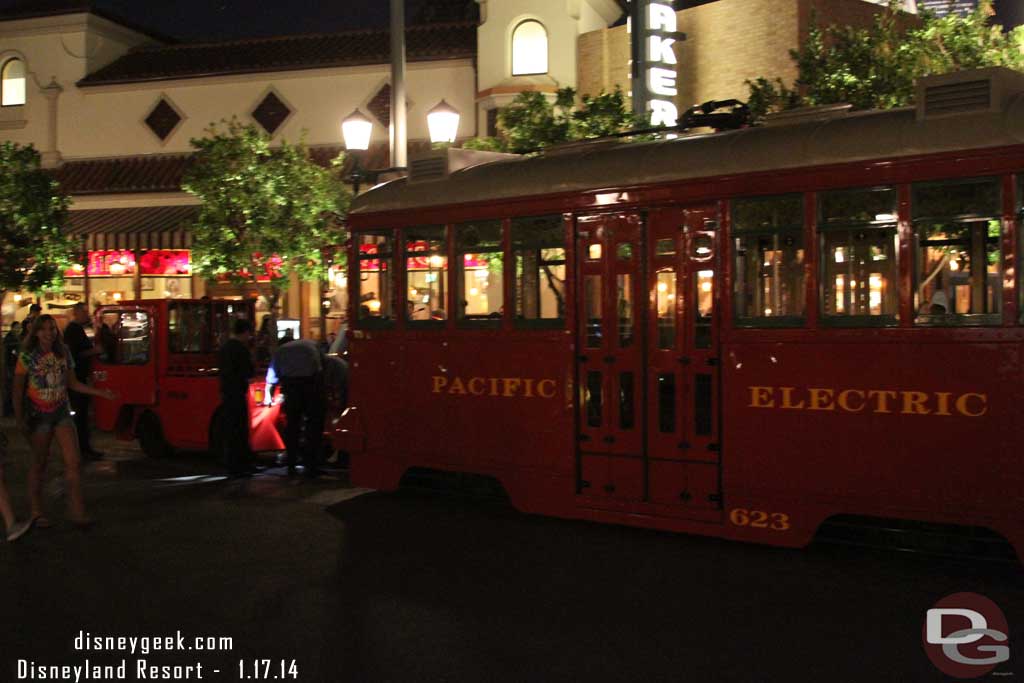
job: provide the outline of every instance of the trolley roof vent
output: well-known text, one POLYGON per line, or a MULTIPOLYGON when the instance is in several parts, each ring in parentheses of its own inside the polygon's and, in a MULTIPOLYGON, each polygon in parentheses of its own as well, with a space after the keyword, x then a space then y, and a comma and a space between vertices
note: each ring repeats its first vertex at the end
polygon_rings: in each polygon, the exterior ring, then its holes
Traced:
POLYGON ((457 148, 449 148, 442 150, 434 150, 410 159, 408 182, 411 184, 441 180, 445 179, 454 172, 480 164, 503 160, 523 159, 518 155, 457 148))
POLYGON ((917 119, 922 120, 968 113, 988 112, 992 113, 1001 112, 1013 96, 1024 92, 1024 74, 1004 67, 993 67, 984 69, 956 72, 922 78, 917 83, 917 119))
POLYGON ((837 104, 813 107, 804 107, 767 115, 764 120, 764 126, 778 126, 827 121, 847 116, 853 105, 849 104, 837 104))

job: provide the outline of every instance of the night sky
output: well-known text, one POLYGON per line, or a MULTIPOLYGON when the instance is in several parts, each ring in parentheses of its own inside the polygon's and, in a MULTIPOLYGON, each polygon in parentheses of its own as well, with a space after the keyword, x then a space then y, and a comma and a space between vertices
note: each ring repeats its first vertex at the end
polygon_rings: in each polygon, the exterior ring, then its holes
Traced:
MULTIPOLYGON (((95 7, 167 37, 188 42, 226 40, 251 37, 311 33, 327 33, 353 29, 387 26, 390 0, 93 0, 95 7)), ((476 18, 476 3, 472 0, 406 0, 406 17, 409 24, 423 19, 440 20, 476 18)), ((1024 0, 996 0, 996 7, 1004 24, 1012 25, 1024 22, 1024 0)), ((0 0, 0 10, 14 5, 31 6, 37 2, 52 4, 61 0, 0 0)), ((674 0, 677 8, 705 4, 716 0, 674 0)), ((86 0, 63 0, 68 3, 86 0)))
MULTIPOLYGON (((390 0, 93 0, 97 8, 167 36, 189 42, 289 34, 324 33, 387 25, 390 0)), ((452 11, 465 13, 465 8, 475 6, 474 0, 406 0, 406 17, 409 24, 424 12, 437 13, 439 8, 449 5, 459 8, 452 11)), ((0 0, 0 9, 12 6, 31 6, 33 0, 0 0)))

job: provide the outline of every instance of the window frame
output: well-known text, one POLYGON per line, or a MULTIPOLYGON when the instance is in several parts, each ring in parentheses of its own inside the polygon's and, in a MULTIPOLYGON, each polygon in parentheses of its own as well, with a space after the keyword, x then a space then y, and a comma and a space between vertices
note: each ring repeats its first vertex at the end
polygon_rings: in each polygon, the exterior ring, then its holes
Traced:
POLYGON ((503 321, 507 312, 505 276, 508 269, 506 249, 508 230, 507 222, 499 218, 470 220, 451 224, 450 229, 454 258, 457 267, 454 274, 453 296, 456 303, 455 316, 456 327, 463 329, 499 329, 503 327, 503 321), (502 298, 502 312, 498 317, 467 318, 461 305, 461 300, 465 300, 465 270, 463 256, 469 253, 499 253, 502 267, 500 275, 493 284, 499 286, 502 298), (461 227, 476 224, 495 224, 499 231, 499 241, 496 249, 491 248, 484 252, 469 252, 460 247, 458 235, 461 227))
POLYGON ((510 301, 506 303, 507 312, 511 317, 514 329, 525 330, 566 330, 570 322, 570 304, 568 298, 573 275, 570 261, 572 252, 569 247, 572 237, 568 234, 564 214, 546 213, 548 214, 520 215, 511 217, 508 221, 508 262, 510 301), (565 300, 561 318, 519 318, 519 289, 517 253, 517 246, 515 236, 515 227, 517 222, 555 217, 561 229, 561 248, 565 257, 561 263, 565 270, 565 279, 563 285, 565 300))
POLYGON ((844 187, 820 191, 815 194, 815 235, 817 254, 817 288, 818 326, 824 328, 882 328, 899 326, 901 301, 900 284, 902 264, 900 258, 901 237, 899 227, 899 184, 844 187), (827 314, 825 304, 827 299, 826 292, 834 292, 828 285, 827 271, 829 254, 826 248, 826 234, 844 232, 849 233, 857 230, 887 232, 886 241, 891 242, 892 254, 890 284, 895 290, 895 303, 894 312, 890 314, 868 315, 827 314), (827 223, 824 213, 824 198, 830 195, 868 193, 874 191, 888 191, 892 194, 891 220, 879 221, 867 221, 847 220, 827 223))
POLYGON ((12 110, 19 107, 23 107, 27 104, 28 86, 28 72, 26 62, 23 58, 17 55, 12 55, 2 60, 0 67, 0 108, 12 110), (20 63, 23 73, 21 80, 23 84, 23 89, 21 102, 10 104, 3 104, 5 86, 6 80, 15 80, 6 78, 7 72, 11 65, 16 62, 20 63))
MULTIPOLYGON (((1004 271, 1003 264, 1004 251, 1002 239, 1005 232, 1005 225, 1002 219, 1002 196, 1003 192, 1002 175, 976 176, 939 180, 914 182, 910 183, 910 216, 912 263, 911 284, 911 308, 917 302, 919 309, 922 304, 917 299, 918 287, 920 276, 921 244, 922 238, 920 225, 930 222, 942 221, 957 222, 968 222, 961 219, 975 219, 970 222, 995 221, 999 223, 1000 234, 996 241, 999 249, 997 262, 1000 268, 999 276, 1001 280, 1004 271), (979 184, 990 180, 996 189, 995 215, 984 216, 980 214, 968 213, 951 216, 924 215, 919 217, 914 214, 918 189, 931 187, 979 184)), ((914 309, 911 323, 916 328, 999 327, 1003 321, 1002 291, 995 298, 1000 311, 987 313, 970 313, 920 314, 914 309)))
POLYGON ((523 19, 516 23, 511 32, 510 37, 510 72, 512 77, 525 76, 545 75, 550 73, 550 34, 546 26, 538 19, 529 17, 523 19), (531 23, 537 24, 544 33, 545 49, 545 62, 543 71, 532 71, 516 72, 516 36, 522 27, 531 23))
POLYGON ((153 359, 153 337, 154 317, 148 311, 139 309, 118 310, 117 328, 114 334, 116 343, 115 365, 140 367, 148 365, 153 359), (145 359, 130 362, 124 360, 124 352, 126 339, 123 333, 125 316, 129 314, 145 316, 146 332, 145 359))
POLYGON ((451 243, 453 231, 448 223, 428 223, 403 227, 399 232, 399 245, 401 249, 401 275, 402 291, 399 297, 398 311, 402 315, 403 324, 407 330, 433 330, 444 329, 451 317, 452 286, 451 243), (446 261, 445 267, 440 271, 446 274, 444 293, 439 290, 438 299, 444 308, 445 319, 438 319, 414 320, 409 317, 407 309, 409 298, 409 284, 408 261, 414 254, 440 254, 446 261), (442 230, 440 251, 416 252, 408 251, 409 238, 408 233, 413 230, 442 230))
POLYGON ((806 270, 810 253, 810 245, 804 244, 806 237, 805 193, 800 192, 788 192, 779 194, 741 197, 732 199, 729 206, 731 247, 734 260, 733 291, 733 327, 744 329, 804 328, 807 324, 809 303, 806 296, 808 281, 806 270), (804 305, 803 315, 767 316, 737 315, 740 308, 738 301, 741 292, 735 291, 737 282, 739 251, 737 241, 745 237, 758 237, 767 235, 775 237, 795 236, 799 238, 804 255, 803 260, 804 272, 799 286, 803 289, 804 305), (767 202, 773 199, 787 199, 795 199, 800 224, 749 228, 737 227, 735 205, 744 202, 767 202))
POLYGON ((352 234, 352 243, 353 257, 349 259, 350 272, 348 282, 355 285, 349 292, 349 302, 352 312, 352 329, 387 330, 395 328, 399 317, 397 313, 404 304, 404 297, 397 297, 396 292, 401 282, 398 276, 399 268, 395 265, 401 256, 396 248, 398 238, 394 229, 386 228, 379 228, 357 231, 352 234), (362 291, 361 262, 380 258, 380 254, 364 256, 360 254, 361 237, 368 236, 386 237, 392 248, 384 255, 392 261, 389 276, 390 281, 393 312, 390 318, 373 317, 361 318, 360 313, 362 291))

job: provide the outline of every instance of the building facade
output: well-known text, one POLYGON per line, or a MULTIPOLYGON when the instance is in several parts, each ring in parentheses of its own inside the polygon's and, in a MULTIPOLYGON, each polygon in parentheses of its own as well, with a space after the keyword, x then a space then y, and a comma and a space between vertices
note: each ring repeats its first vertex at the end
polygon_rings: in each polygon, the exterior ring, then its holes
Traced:
MULTIPOLYGON (((305 141, 319 159, 331 159, 342 149, 340 120, 357 108, 375 122, 371 145, 360 161, 366 168, 389 168, 390 61, 387 29, 196 44, 176 44, 155 33, 94 10, 86 0, 68 0, 0 15, 0 139, 35 146, 73 200, 70 229, 81 241, 81 257, 63 293, 43 296, 53 309, 82 299, 95 306, 132 298, 253 296, 264 306, 259 283, 245 289, 205 281, 191 271, 189 221, 196 213, 196 200, 179 188, 192 151, 190 140, 202 136, 211 124, 234 117, 265 129, 274 140, 305 141)), ((480 21, 416 24, 407 27, 407 100, 410 153, 429 148, 426 112, 443 100, 461 112, 458 139, 493 133, 496 110, 524 91, 553 92, 568 85, 590 95, 620 87, 629 93, 629 38, 624 3, 617 0, 477 0, 480 21)), ((805 37, 813 14, 819 22, 867 25, 880 7, 866 0, 720 0, 677 11, 679 28, 688 38, 676 44, 679 110, 710 99, 746 98, 745 80, 766 74, 792 80, 796 71, 787 53, 805 37)), ((345 308, 341 274, 324 285, 292 283, 280 314, 302 321, 303 333, 316 336, 336 327, 345 308)), ((3 324, 23 317, 34 293, 19 293, 0 303, 3 324)))

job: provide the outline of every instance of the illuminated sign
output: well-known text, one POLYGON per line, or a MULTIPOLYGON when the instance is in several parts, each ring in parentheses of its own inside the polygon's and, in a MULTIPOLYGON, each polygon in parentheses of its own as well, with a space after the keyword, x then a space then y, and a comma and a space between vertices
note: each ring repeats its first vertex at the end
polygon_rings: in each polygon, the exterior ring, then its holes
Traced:
POLYGON ((647 119, 652 127, 673 127, 677 126, 678 112, 675 100, 678 94, 678 61, 675 51, 675 42, 687 39, 685 34, 679 33, 677 16, 671 2, 648 0, 631 0, 629 22, 631 38, 632 83, 631 90, 634 114, 647 119))
POLYGON ((137 265, 135 254, 132 250, 96 250, 87 252, 87 265, 75 264, 65 272, 65 277, 80 277, 86 274, 90 277, 121 276, 133 276, 138 266, 142 276, 191 276, 190 250, 164 250, 156 249, 143 252, 137 265))
POLYGON ((674 50, 678 27, 676 14, 671 4, 658 2, 648 2, 644 19, 644 30, 638 38, 643 41, 645 62, 644 71, 644 80, 646 95, 645 110, 650 111, 650 122, 652 126, 674 127, 677 123, 678 113, 674 100, 678 93, 677 86, 677 60, 674 50))

